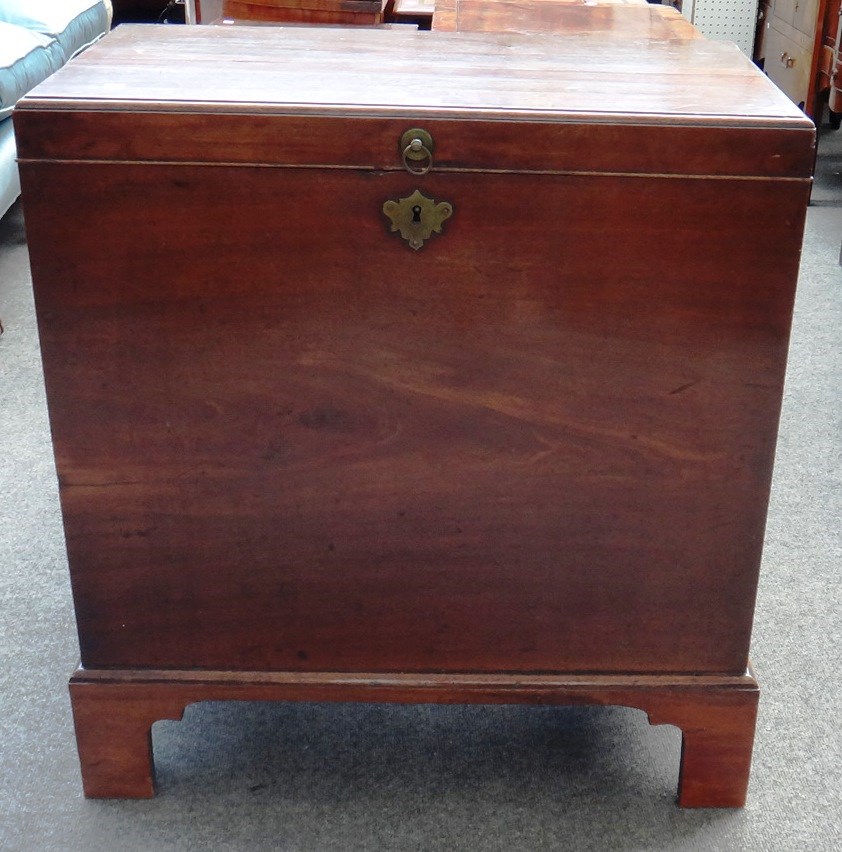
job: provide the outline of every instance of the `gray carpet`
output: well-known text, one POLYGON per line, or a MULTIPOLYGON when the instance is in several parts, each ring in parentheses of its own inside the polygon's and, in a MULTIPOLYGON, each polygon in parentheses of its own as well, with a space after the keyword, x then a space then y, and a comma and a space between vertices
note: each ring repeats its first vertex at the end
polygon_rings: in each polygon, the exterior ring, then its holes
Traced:
POLYGON ((22 218, 19 206, 0 221, 0 316, 7 330, 0 340, 0 656, 0 850, 406 850, 841 850, 842 838, 839 657, 842 490, 842 394, 842 272, 838 264, 842 227, 842 131, 823 137, 816 201, 809 215, 752 655, 763 689, 749 804, 743 811, 681 811, 674 805, 680 738, 676 728, 648 726, 642 713, 620 708, 590 709, 223 704, 193 705, 181 723, 159 722, 153 731, 160 794, 151 801, 85 801, 81 794, 65 681, 76 664, 76 641, 41 377, 22 218))

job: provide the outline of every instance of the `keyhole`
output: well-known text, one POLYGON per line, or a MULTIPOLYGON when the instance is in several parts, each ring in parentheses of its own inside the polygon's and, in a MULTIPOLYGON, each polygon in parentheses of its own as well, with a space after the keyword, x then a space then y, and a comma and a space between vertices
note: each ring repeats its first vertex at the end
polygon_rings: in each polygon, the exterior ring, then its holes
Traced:
POLYGON ((413 220, 414 223, 421 223, 421 207, 417 205, 412 208, 413 220))

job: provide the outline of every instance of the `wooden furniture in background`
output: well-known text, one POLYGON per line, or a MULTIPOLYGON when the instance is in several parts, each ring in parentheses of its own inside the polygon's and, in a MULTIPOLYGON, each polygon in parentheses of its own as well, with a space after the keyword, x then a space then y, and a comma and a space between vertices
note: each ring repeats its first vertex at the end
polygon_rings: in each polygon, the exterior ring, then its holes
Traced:
POLYGON ((377 25, 383 23, 387 0, 190 0, 192 5, 187 12, 187 18, 190 23, 211 24, 226 21, 237 22, 331 24, 364 25, 377 25))
POLYGON ((373 25, 382 23, 386 0, 223 0, 223 16, 229 18, 269 22, 333 23, 338 24, 373 25))
POLYGON ((820 118, 817 114, 818 96, 821 90, 827 91, 827 69, 824 75, 825 80, 823 85, 819 79, 823 53, 825 11, 828 0, 773 0, 768 5, 762 25, 765 31, 759 43, 762 54, 755 58, 762 60, 765 72, 785 93, 811 117, 820 118))
POLYGON ((586 4, 578 0, 518 0, 517 4, 504 0, 437 0, 431 28, 441 31, 533 33, 553 32, 584 35, 591 32, 625 41, 640 40, 638 44, 647 44, 654 40, 683 42, 699 38, 701 34, 673 7, 647 4, 644 0, 604 0, 586 4))
POLYGON ((837 130, 842 122, 842 0, 828 0, 825 10, 823 33, 822 54, 819 64, 818 93, 827 92, 830 125, 837 130))
POLYGON ((436 6, 436 0, 395 0, 390 12, 387 6, 387 14, 394 22, 416 24, 420 29, 430 30, 433 16, 436 6))
POLYGON ((696 39, 626 40, 603 36, 343 31, 308 28, 123 27, 31 93, 15 115, 32 270, 82 661, 70 684, 85 790, 89 796, 151 796, 150 726, 194 701, 227 699, 627 704, 683 731, 682 806, 738 806, 745 800, 758 692, 748 653, 814 138, 812 124, 733 48, 696 39), (452 213, 417 251, 391 223, 404 198, 406 237, 423 232, 427 207, 416 192, 452 213))

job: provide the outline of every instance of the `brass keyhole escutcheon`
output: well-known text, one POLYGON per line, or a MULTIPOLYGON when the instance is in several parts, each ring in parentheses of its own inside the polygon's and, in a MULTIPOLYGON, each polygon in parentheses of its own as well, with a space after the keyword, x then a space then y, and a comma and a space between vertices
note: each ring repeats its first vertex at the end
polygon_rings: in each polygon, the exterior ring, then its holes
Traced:
POLYGON ((420 249, 433 233, 441 233, 443 223, 453 214, 453 206, 448 202, 438 202, 423 195, 418 189, 407 198, 386 201, 383 206, 383 212, 391 220, 391 232, 400 232, 400 236, 416 251, 420 249))

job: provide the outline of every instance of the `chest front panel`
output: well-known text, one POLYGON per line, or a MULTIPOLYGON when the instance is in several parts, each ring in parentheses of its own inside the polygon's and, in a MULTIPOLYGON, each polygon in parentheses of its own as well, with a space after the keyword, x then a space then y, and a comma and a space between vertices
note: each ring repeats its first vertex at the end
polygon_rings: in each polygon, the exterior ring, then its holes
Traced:
POLYGON ((780 399, 805 189, 802 181, 603 174, 430 173, 213 165, 52 162, 23 164, 41 333, 84 666, 407 671, 742 671, 745 667, 780 399), (453 214, 418 252, 391 231, 382 207, 415 191, 453 206, 453 214))

